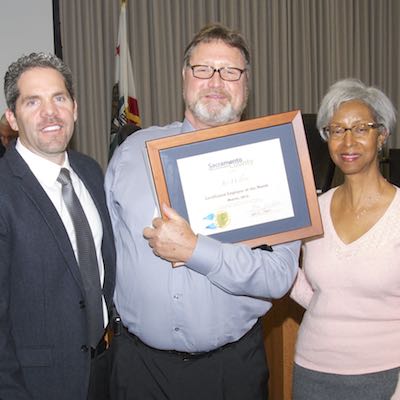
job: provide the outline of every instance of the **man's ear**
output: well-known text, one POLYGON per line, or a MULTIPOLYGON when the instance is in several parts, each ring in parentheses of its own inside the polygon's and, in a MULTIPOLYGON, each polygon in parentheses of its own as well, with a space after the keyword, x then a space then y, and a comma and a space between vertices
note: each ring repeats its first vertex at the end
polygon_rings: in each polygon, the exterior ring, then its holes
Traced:
POLYGON ((19 131, 19 130, 15 115, 10 109, 6 109, 5 114, 7 120, 9 124, 14 131, 19 131))

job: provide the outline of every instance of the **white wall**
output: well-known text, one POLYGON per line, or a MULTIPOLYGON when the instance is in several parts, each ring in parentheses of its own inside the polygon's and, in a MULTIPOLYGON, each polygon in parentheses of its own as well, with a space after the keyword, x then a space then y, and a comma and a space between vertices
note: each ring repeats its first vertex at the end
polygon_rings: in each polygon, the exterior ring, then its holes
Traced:
POLYGON ((4 96, 4 75, 10 63, 14 61, 23 54, 28 54, 34 51, 41 51, 54 52, 53 25, 52 0, 0 0, 0 76, 1 85, 0 100, 0 117, 6 108, 4 96))

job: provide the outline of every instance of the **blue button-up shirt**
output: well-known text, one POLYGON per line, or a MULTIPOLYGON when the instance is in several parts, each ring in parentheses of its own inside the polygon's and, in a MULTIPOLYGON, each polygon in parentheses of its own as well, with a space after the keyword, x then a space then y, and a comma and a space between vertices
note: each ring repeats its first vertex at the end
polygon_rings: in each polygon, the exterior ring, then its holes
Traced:
POLYGON ((274 251, 251 250, 248 246, 239 244, 223 244, 209 237, 199 235, 196 247, 190 260, 183 267, 173 268, 170 263, 154 255, 143 235, 143 229, 151 223, 158 210, 145 147, 145 141, 190 131, 194 128, 187 120, 162 127, 152 127, 136 132, 127 139, 114 154, 106 174, 106 193, 115 235, 117 255, 117 272, 115 302, 124 325, 144 342, 153 348, 193 352, 208 351, 241 338, 271 306, 270 298, 280 298, 289 290, 296 276, 300 243, 296 242, 274 246, 274 251))

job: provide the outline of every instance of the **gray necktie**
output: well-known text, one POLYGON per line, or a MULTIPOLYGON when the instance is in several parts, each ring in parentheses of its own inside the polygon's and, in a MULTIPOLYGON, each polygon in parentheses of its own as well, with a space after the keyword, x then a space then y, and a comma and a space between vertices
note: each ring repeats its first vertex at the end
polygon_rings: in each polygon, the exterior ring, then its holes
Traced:
POLYGON ((73 187, 70 175, 69 170, 62 167, 57 180, 62 186, 62 196, 74 226, 80 270, 86 297, 86 307, 88 319, 89 337, 89 345, 95 349, 104 331, 103 313, 102 310, 102 297, 98 264, 95 246, 89 223, 73 187))

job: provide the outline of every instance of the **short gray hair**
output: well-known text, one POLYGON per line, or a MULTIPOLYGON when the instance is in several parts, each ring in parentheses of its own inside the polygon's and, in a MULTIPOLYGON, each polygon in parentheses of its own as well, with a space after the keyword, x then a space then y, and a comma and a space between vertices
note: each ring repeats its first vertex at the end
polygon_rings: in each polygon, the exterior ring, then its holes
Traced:
POLYGON ((16 102, 20 94, 17 83, 22 74, 26 71, 35 68, 51 68, 59 72, 63 77, 67 91, 73 100, 75 99, 73 84, 72 74, 70 69, 63 61, 53 54, 40 52, 21 56, 18 60, 14 62, 9 66, 4 78, 4 90, 7 107, 15 114, 16 102))
POLYGON ((321 102, 317 117, 317 127, 323 140, 327 140, 328 138, 323 128, 329 124, 334 114, 342 103, 353 100, 362 102, 369 107, 374 117, 375 122, 383 127, 381 129, 390 133, 394 130, 396 122, 396 111, 390 99, 380 90, 372 86, 368 87, 364 83, 357 79, 348 78, 338 81, 331 86, 321 102))

